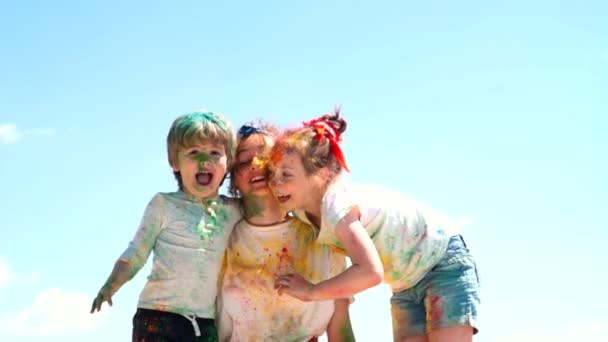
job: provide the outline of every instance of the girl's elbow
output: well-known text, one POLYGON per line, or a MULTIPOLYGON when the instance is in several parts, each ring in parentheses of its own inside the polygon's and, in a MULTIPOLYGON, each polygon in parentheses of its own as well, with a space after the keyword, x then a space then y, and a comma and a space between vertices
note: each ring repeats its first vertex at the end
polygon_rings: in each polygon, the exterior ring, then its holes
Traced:
POLYGON ((374 286, 380 284, 383 280, 383 270, 380 266, 380 268, 374 268, 370 274, 370 284, 371 282, 373 287, 374 286))

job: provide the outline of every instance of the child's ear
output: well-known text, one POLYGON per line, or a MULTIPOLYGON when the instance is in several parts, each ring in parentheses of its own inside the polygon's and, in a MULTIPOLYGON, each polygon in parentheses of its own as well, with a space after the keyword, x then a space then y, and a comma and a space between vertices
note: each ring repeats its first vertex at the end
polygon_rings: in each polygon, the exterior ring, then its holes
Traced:
POLYGON ((173 157, 173 159, 171 155, 168 156, 168 161, 170 166, 174 173, 175 172, 179 172, 179 169, 177 160, 177 156, 173 157))
POLYGON ((326 184, 329 180, 330 176, 330 172, 328 167, 323 167, 320 169, 318 174, 323 184, 326 184))

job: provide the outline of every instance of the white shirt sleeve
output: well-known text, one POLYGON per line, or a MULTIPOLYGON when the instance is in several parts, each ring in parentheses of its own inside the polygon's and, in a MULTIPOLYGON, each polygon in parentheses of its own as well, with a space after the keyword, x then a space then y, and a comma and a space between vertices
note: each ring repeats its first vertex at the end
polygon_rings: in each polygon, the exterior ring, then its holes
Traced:
POLYGON ((162 221, 164 205, 165 200, 161 194, 156 194, 149 203, 144 213, 143 217, 134 237, 127 248, 122 254, 119 259, 129 264, 132 270, 131 278, 144 266, 150 254, 162 227, 162 221))
POLYGON ((332 245, 343 248, 335 234, 335 229, 339 221, 347 215, 357 204, 343 184, 338 183, 331 186, 327 191, 323 199, 321 209, 321 225, 318 240, 318 242, 332 245))

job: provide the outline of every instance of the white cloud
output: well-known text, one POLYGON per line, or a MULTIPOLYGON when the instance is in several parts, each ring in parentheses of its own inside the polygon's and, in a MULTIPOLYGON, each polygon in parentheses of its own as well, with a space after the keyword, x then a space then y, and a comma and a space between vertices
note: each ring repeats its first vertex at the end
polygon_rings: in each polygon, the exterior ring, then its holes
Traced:
POLYGON ((61 336, 80 333, 93 330, 105 320, 107 313, 103 311, 93 314, 89 314, 91 299, 86 294, 69 292, 56 288, 49 288, 37 294, 32 305, 9 316, 0 321, 0 337, 17 336, 61 336))
POLYGON ((0 256, 0 289, 13 285, 17 284, 21 285, 26 284, 31 284, 37 282, 41 275, 40 273, 19 274, 13 271, 8 261, 4 256, 0 256))
POLYGON ((7 144, 11 144, 17 142, 21 136, 20 132, 17 129, 16 125, 12 124, 0 124, 0 143, 7 144))
POLYGON ((514 341, 521 342, 568 342, 572 341, 583 342, 608 341, 608 328, 605 323, 608 321, 608 317, 603 317, 590 322, 584 323, 563 328, 556 328, 555 330, 548 332, 517 332, 506 336, 502 336, 496 339, 495 342, 510 342, 514 341))
POLYGON ((13 144, 25 137, 30 136, 51 136, 55 134, 55 131, 51 128, 39 128, 23 130, 20 129, 14 124, 7 123, 9 124, 0 124, 0 144, 13 144))

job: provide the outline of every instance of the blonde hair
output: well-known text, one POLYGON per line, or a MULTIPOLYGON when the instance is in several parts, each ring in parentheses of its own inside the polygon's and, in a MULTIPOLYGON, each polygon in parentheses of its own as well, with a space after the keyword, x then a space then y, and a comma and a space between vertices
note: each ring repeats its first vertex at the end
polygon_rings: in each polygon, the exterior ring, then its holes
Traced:
MULTIPOLYGON (((230 122, 221 115, 205 111, 198 111, 185 114, 180 116, 175 119, 171 127, 167 136, 167 143, 168 161, 171 167, 175 167, 178 162, 178 155, 179 151, 199 143, 211 143, 224 146, 227 158, 227 164, 229 168, 233 164, 235 152, 235 143, 236 139, 234 131, 230 122)), ((178 182, 179 187, 181 190, 183 186, 180 173, 176 170, 174 174, 178 182)))

